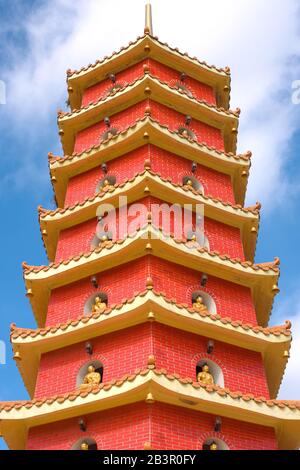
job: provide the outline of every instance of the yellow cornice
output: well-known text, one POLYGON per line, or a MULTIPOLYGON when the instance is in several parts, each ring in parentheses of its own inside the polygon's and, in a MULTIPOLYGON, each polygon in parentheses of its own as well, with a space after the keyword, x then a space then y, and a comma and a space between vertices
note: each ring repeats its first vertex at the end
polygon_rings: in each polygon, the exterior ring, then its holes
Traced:
POLYGON ((213 87, 217 99, 218 105, 227 109, 229 108, 230 92, 230 75, 227 69, 219 69, 215 67, 211 67, 206 64, 179 52, 160 42, 155 38, 148 36, 140 37, 135 43, 130 43, 127 48, 123 48, 117 53, 94 64, 84 68, 77 72, 69 73, 67 82, 69 90, 69 98, 71 109, 78 109, 81 105, 83 91, 87 88, 106 79, 109 73, 118 73, 124 69, 128 68, 128 64, 133 65, 147 58, 151 58, 176 70, 180 73, 184 72, 189 76, 200 82, 213 87))
POLYGON ((82 173, 97 167, 100 167, 101 163, 110 161, 147 144, 151 144, 182 157, 190 160, 230 176, 232 181, 235 198, 238 204, 243 205, 247 186, 249 171, 251 163, 248 155, 242 155, 226 154, 196 142, 193 142, 171 131, 148 117, 145 117, 134 125, 112 138, 82 153, 63 158, 55 158, 51 156, 49 161, 50 169, 50 173, 57 202, 59 207, 63 207, 65 198, 66 190, 69 179, 82 173))
POLYGON ((105 410, 138 402, 145 401, 148 393, 151 393, 155 401, 228 418, 272 428, 276 431, 279 449, 293 450, 300 447, 300 408, 292 404, 264 400, 228 391, 215 387, 204 386, 189 379, 181 379, 173 375, 167 375, 167 371, 153 370, 142 370, 135 375, 128 376, 122 380, 96 387, 89 392, 80 392, 76 391, 65 396, 16 404, 12 408, 9 404, 3 403, 0 412, 0 432, 11 449, 25 449, 27 435, 30 428, 93 413, 100 413, 105 410))
POLYGON ((128 262, 149 254, 183 265, 195 270, 247 287, 251 289, 259 325, 265 326, 268 322, 274 298, 278 290, 272 287, 277 284, 280 270, 272 268, 270 263, 264 266, 258 265, 253 265, 249 262, 242 263, 236 260, 232 260, 228 256, 206 251, 202 248, 193 247, 173 239, 165 237, 162 233, 149 226, 139 231, 133 236, 117 242, 108 242, 102 247, 59 263, 44 267, 31 267, 24 263, 24 278, 26 287, 37 322, 40 327, 44 325, 49 297, 51 290, 77 281, 97 273, 128 262))
POLYGON ((284 352, 290 350, 291 336, 289 330, 282 327, 264 329, 247 326, 229 319, 225 319, 218 316, 200 313, 177 304, 167 299, 161 294, 148 290, 131 299, 122 305, 113 307, 103 314, 95 314, 52 327, 39 330, 29 330, 13 327, 11 333, 11 340, 14 352, 19 352, 21 359, 16 362, 30 396, 32 397, 34 393, 40 358, 41 355, 80 342, 134 326, 147 321, 154 321, 192 333, 261 353, 264 361, 267 379, 271 398, 276 397, 287 362, 284 352))
POLYGON ((216 199, 203 195, 193 190, 188 190, 186 187, 177 185, 162 178, 151 171, 145 170, 143 174, 138 174, 133 178, 106 192, 100 193, 93 198, 88 198, 71 207, 52 211, 47 211, 40 208, 40 226, 43 239, 49 259, 53 261, 55 256, 59 234, 62 231, 96 217, 96 211, 100 204, 106 203, 118 208, 120 196, 126 196, 129 204, 142 198, 145 196, 145 186, 149 190, 146 195, 152 195, 172 204, 175 202, 182 205, 187 204, 192 204, 195 211, 196 204, 204 204, 204 216, 229 225, 238 228, 240 231, 245 253, 246 259, 253 261, 255 253, 256 242, 259 225, 259 211, 244 209, 238 206, 233 206, 216 199))
POLYGON ((101 121, 107 116, 111 117, 113 122, 113 115, 131 107, 135 104, 144 100, 149 99, 155 101, 179 112, 184 115, 189 115, 193 118, 208 125, 218 129, 222 132, 226 152, 236 152, 237 136, 237 132, 239 120, 237 115, 202 102, 188 96, 150 76, 147 75, 111 96, 109 96, 102 100, 86 108, 82 108, 74 113, 63 113, 58 115, 58 125, 61 132, 61 142, 65 154, 71 154, 74 150, 74 144, 77 133, 101 121))

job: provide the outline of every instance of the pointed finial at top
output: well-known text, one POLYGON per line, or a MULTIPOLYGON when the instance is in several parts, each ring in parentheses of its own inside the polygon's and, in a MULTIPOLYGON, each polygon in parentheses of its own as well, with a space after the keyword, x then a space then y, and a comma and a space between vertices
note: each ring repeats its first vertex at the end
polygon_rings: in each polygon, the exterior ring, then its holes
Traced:
POLYGON ((153 36, 153 32, 152 15, 152 6, 149 0, 148 0, 145 7, 145 27, 144 32, 145 34, 149 34, 152 36, 153 36))

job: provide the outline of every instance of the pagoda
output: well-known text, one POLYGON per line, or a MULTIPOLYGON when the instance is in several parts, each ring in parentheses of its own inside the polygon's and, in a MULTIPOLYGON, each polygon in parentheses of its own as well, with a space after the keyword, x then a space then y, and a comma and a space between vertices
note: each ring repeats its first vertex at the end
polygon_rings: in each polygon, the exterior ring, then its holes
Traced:
POLYGON ((17 366, 30 396, 28 401, 0 402, 0 432, 10 449, 47 450, 143 449, 148 450, 261 450, 296 449, 300 447, 300 402, 276 400, 289 355, 291 340, 291 322, 281 326, 268 326, 273 300, 278 293, 279 260, 258 264, 254 260, 261 206, 243 207, 251 161, 251 151, 239 155, 236 148, 240 110, 230 111, 230 70, 208 65, 159 41, 153 34, 151 6, 147 3, 144 35, 112 55, 76 71, 66 71, 70 112, 58 112, 58 126, 64 157, 49 155, 50 176, 57 204, 56 210, 38 209, 42 237, 49 260, 48 266, 33 266, 23 263, 25 287, 38 327, 30 330, 11 325, 11 342, 17 366), (171 207, 190 208, 189 226, 182 221, 182 237, 175 233, 175 217, 171 207), (204 231, 199 235, 196 208, 204 207, 204 231), (154 224, 153 205, 161 207, 161 217, 154 224), (171 231, 167 235, 162 222, 169 216, 171 231), (111 230, 108 219, 114 211, 116 230, 111 230), (138 206, 143 215, 135 218, 138 206))

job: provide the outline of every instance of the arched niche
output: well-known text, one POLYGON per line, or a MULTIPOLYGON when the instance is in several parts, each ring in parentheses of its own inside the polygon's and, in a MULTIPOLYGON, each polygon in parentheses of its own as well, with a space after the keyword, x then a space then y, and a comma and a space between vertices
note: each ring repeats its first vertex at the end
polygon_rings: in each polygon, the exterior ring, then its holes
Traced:
POLYGON ((196 134, 189 128, 184 126, 180 126, 178 129, 178 134, 186 137, 191 140, 196 141, 197 139, 196 134))
POLYGON ((210 248, 209 241, 206 235, 201 231, 195 231, 191 229, 192 230, 188 230, 186 236, 188 241, 191 241, 195 238, 193 237, 196 236, 196 240, 195 241, 201 246, 199 247, 206 248, 209 252, 210 248))
POLYGON ((77 374, 76 381, 76 388, 78 388, 83 384, 85 376, 88 374, 88 369, 91 365, 95 368, 95 372, 96 372, 100 373, 101 377, 101 383, 103 379, 103 369, 104 371, 103 365, 100 361, 96 360, 92 360, 87 362, 79 369, 79 370, 77 374))
POLYGON ((85 437, 87 438, 82 438, 77 441, 72 447, 71 450, 82 450, 82 446, 83 444, 87 444, 88 448, 87 450, 98 450, 97 442, 93 438, 89 437, 85 437))
POLYGON ((182 182, 183 186, 190 186, 195 190, 201 192, 203 195, 204 193, 204 188, 202 184, 193 176, 191 176, 187 175, 182 178, 182 182))
POLYGON ((113 84, 107 91, 107 96, 111 95, 117 92, 118 91, 120 91, 123 87, 124 89, 125 84, 124 84, 120 82, 118 84, 117 82, 113 84))
POLYGON ((104 141, 108 139, 113 136, 114 136, 118 133, 118 129, 113 127, 109 127, 103 134, 102 133, 101 140, 104 141))
POLYGON ((202 369, 204 365, 208 365, 209 369, 209 373, 213 376, 214 382, 214 384, 222 388, 224 388, 224 377, 223 372, 220 366, 216 363, 210 359, 204 358, 200 360, 199 360, 196 365, 196 376, 197 378, 199 372, 202 372, 202 369))
POLYGON ((106 293, 104 292, 98 291, 100 292, 97 292, 91 296, 89 298, 85 303, 84 308, 84 315, 87 315, 93 312, 93 306, 95 303, 96 298, 99 297, 103 303, 108 304, 108 297, 106 293))
POLYGON ((193 94, 186 85, 185 86, 182 82, 178 82, 175 84, 175 88, 176 88, 180 91, 186 94, 189 98, 193 98, 193 94))
POLYGON ((97 184, 96 189, 96 193, 98 193, 106 186, 114 186, 116 183, 116 176, 112 175, 110 176, 106 176, 102 178, 101 179, 97 184), (107 184, 104 183, 107 181, 107 184))
POLYGON ((217 310, 216 305, 214 300, 208 293, 201 290, 197 290, 192 292, 192 304, 195 303, 198 297, 201 296, 204 304, 206 307, 209 313, 213 314, 217 314, 217 310))
POLYGON ((229 450, 229 448, 227 444, 223 440, 216 438, 213 437, 211 438, 206 439, 202 446, 202 450, 211 450, 211 446, 214 444, 216 444, 217 448, 216 450, 229 450))
POLYGON ((95 234, 90 243, 90 246, 92 250, 98 247, 105 241, 112 241, 113 239, 113 233, 110 231, 102 231, 97 234, 99 235, 95 234))

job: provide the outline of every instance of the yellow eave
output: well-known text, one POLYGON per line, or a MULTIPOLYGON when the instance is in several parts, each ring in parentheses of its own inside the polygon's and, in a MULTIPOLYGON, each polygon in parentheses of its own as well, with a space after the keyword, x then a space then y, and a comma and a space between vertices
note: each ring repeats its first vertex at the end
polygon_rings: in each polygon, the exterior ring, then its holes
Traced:
POLYGON ((192 204, 195 211, 196 204, 204 204, 204 216, 213 219, 225 224, 238 228, 240 231, 245 253, 246 259, 253 261, 255 253, 256 243, 259 224, 259 214, 254 212, 227 204, 215 199, 207 197, 181 186, 173 184, 171 182, 164 180, 150 171, 145 170, 144 174, 139 174, 134 178, 108 192, 96 195, 93 199, 89 198, 85 201, 66 209, 44 213, 40 212, 40 224, 42 235, 44 231, 43 239, 49 259, 53 261, 55 257, 59 233, 62 231, 91 219, 95 218, 97 209, 99 204, 106 203, 111 204, 115 207, 119 207, 119 196, 126 196, 129 204, 142 198, 145 196, 145 186, 149 189, 146 195, 152 195, 172 204, 176 201, 182 205, 187 204, 192 204), (250 232, 255 227, 256 232, 250 232))
POLYGON ((96 317, 91 315, 86 323, 84 318, 68 322, 60 327, 47 328, 46 330, 24 330, 15 337, 13 329, 11 339, 14 352, 19 351, 22 360, 16 362, 26 387, 31 397, 34 393, 39 364, 41 355, 70 345, 134 326, 151 320, 176 328, 216 340, 261 353, 264 361, 268 385, 271 398, 276 398, 287 363, 284 352, 290 350, 291 336, 285 334, 281 331, 277 334, 250 329, 224 319, 201 315, 189 309, 177 305, 155 292, 149 290, 137 296, 120 307, 115 307, 106 314, 96 317), (153 314, 150 318, 149 312, 153 314))
POLYGON ((152 393, 155 401, 165 403, 219 416, 273 428, 276 432, 279 449, 297 449, 300 445, 300 412, 298 408, 283 407, 254 400, 245 396, 235 398, 222 390, 209 392, 205 388, 193 383, 186 383, 172 376, 167 376, 160 371, 148 370, 132 376, 118 384, 105 386, 83 395, 75 393, 68 398, 59 400, 50 400, 27 407, 21 405, 10 410, 3 409, 0 413, 0 433, 5 439, 10 448, 20 450, 25 448, 29 428, 93 413, 100 413, 104 410, 139 402, 145 400, 148 393, 152 393))
POLYGON ((45 321, 49 297, 51 290, 77 281, 97 273, 128 262, 150 253, 156 256, 185 266, 198 271, 247 287, 251 289, 259 325, 266 326, 268 322, 275 294, 271 288, 278 283, 279 271, 269 268, 261 269, 248 263, 240 263, 230 259, 226 256, 220 256, 215 253, 209 253, 204 250, 190 247, 171 238, 167 238, 150 226, 141 230, 135 235, 117 243, 109 242, 106 247, 97 249, 93 251, 44 269, 36 268, 29 269, 25 267, 24 276, 26 287, 31 293, 30 300, 39 327, 43 326, 45 321))
POLYGON ((239 120, 237 115, 219 109, 181 93, 177 90, 169 87, 153 77, 147 75, 117 93, 86 108, 82 108, 76 112, 59 115, 58 120, 59 129, 64 133, 61 137, 62 146, 65 154, 73 154, 76 135, 81 131, 101 121, 107 116, 111 117, 113 123, 113 115, 122 111, 148 98, 175 110, 184 115, 189 115, 194 119, 220 130, 224 140, 225 151, 235 153, 237 142, 237 132, 239 120), (235 133, 231 129, 236 129, 235 133), (146 90, 150 88, 150 92, 146 90))
POLYGON ((69 97, 71 109, 77 109, 81 107, 83 91, 88 88, 106 79, 109 73, 118 73, 128 67, 128 64, 133 65, 147 58, 151 58, 178 71, 179 73, 184 72, 189 76, 200 82, 210 86, 214 89, 219 107, 229 108, 230 90, 230 74, 224 70, 211 67, 173 49, 154 38, 149 36, 144 36, 126 48, 108 58, 104 59, 99 63, 76 72, 67 78, 68 87, 72 87, 73 92, 69 93, 69 97), (145 49, 145 46, 150 46, 150 50, 145 49))
POLYGON ((248 175, 251 163, 249 158, 242 155, 226 154, 189 140, 173 132, 162 126, 148 117, 145 117, 127 130, 89 150, 63 159, 55 158, 51 158, 50 163, 50 170, 51 176, 55 181, 53 185, 57 202, 59 207, 63 207, 64 203, 67 185, 70 178, 99 166, 104 162, 108 162, 138 148, 148 144, 152 144, 177 155, 195 162, 230 176, 232 181, 235 198, 238 204, 243 205, 249 176, 241 176, 244 172, 248 175))

